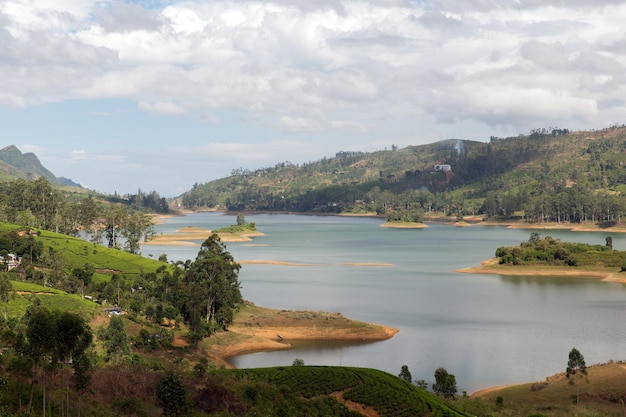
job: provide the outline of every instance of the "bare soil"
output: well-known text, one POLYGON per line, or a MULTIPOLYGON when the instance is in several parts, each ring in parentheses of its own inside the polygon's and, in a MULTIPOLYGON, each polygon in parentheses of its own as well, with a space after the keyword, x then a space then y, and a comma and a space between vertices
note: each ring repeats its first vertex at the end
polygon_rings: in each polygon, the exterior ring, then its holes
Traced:
POLYGON ((209 356, 219 363, 226 363, 229 357, 247 353, 270 350, 290 349, 290 341, 315 340, 358 341, 376 341, 389 339, 396 334, 399 330, 381 325, 352 320, 344 317, 339 313, 331 313, 308 311, 279 310, 259 307, 252 304, 246 304, 239 313, 227 332, 220 332, 205 340, 203 346, 209 356))

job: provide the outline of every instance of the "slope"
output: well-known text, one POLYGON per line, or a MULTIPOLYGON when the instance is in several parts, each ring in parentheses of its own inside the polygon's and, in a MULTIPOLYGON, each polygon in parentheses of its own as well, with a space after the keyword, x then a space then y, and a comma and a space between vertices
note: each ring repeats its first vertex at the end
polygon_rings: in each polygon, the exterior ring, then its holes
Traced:
POLYGON ((284 163, 257 171, 235 170, 231 176, 204 184, 198 184, 178 198, 187 208, 217 207, 222 209, 315 212, 343 212, 374 211, 386 215, 390 210, 417 204, 421 210, 464 215, 473 214, 508 215, 523 209, 524 200, 543 193, 548 196, 575 185, 591 194, 600 190, 617 193, 626 191, 626 126, 617 126, 597 131, 571 132, 566 129, 538 129, 529 134, 505 138, 492 137, 488 143, 454 139, 423 145, 368 153, 358 152, 338 152, 334 157, 299 165, 284 163), (485 208, 487 200, 492 204, 485 208))
POLYGON ((58 185, 60 183, 56 176, 42 165, 36 155, 32 153, 23 154, 16 146, 10 145, 0 150, 0 171, 5 178, 20 178, 28 180, 36 179, 40 177, 46 178, 51 184, 58 185))

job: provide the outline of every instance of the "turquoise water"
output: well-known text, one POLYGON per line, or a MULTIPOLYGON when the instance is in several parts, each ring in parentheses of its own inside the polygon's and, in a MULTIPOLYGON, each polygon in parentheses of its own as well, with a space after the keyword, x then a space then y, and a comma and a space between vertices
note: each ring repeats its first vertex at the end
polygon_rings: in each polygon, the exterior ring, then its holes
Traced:
MULTIPOLYGON (((471 392, 488 386, 536 381, 565 370, 569 352, 573 346, 582 352, 588 365, 614 359, 625 359, 626 336, 622 323, 626 309, 626 285, 601 282, 595 279, 556 277, 510 277, 454 273, 455 269, 473 266, 492 256, 499 245, 516 245, 528 239, 530 231, 500 227, 478 226, 461 228, 440 224, 430 224, 428 228, 410 230, 380 228, 381 219, 264 214, 245 217, 266 234, 250 243, 226 243, 227 247, 237 261, 268 260, 313 264, 308 266, 243 265, 240 274, 243 297, 261 306, 296 310, 301 309, 340 312, 347 317, 396 327, 401 331, 389 341, 362 344, 324 343, 307 344, 288 351, 256 353, 233 358, 236 367, 290 365, 296 357, 308 364, 359 366, 377 368, 397 375, 405 363, 414 377, 432 383, 434 370, 441 366, 456 375, 459 390, 471 392), (349 266, 356 263, 385 263, 393 266, 349 266)), ((235 223, 235 217, 212 212, 169 219, 157 227, 157 233, 168 233, 185 226, 213 229, 235 223)), ((158 256, 165 252, 170 260, 195 259, 199 247, 161 246, 144 246, 144 255, 158 256)), ((570 241, 604 244, 607 234, 558 231, 539 231, 543 234, 570 241)), ((626 235, 612 234, 614 249, 626 250, 626 235)))

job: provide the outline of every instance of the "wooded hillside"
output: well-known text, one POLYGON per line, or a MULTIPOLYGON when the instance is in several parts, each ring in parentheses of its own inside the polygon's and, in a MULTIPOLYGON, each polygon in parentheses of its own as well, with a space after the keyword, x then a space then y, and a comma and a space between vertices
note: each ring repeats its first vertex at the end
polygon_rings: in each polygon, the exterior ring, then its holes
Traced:
POLYGON ((384 216, 395 210, 420 210, 424 213, 439 213, 453 216, 482 215, 489 217, 522 218, 532 221, 617 222, 626 208, 622 194, 626 189, 626 126, 617 126, 597 131, 577 132, 555 128, 535 130, 526 135, 504 138, 491 137, 487 143, 457 139, 451 139, 430 144, 368 153, 339 151, 334 157, 299 165, 285 162, 272 167, 251 171, 243 169, 234 170, 230 177, 196 185, 178 199, 188 208, 215 207, 231 210, 256 210, 310 212, 375 212, 384 216))

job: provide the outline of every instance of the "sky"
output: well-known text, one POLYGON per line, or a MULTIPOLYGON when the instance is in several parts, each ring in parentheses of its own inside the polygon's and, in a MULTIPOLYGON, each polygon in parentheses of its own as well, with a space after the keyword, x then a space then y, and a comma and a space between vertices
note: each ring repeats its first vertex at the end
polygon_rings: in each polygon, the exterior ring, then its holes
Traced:
POLYGON ((382 0, 374 1, 316 0, 232 1, 125 0, 0 0, 0 147, 15 145, 23 152, 33 152, 55 175, 69 178, 97 192, 124 194, 157 191, 161 196, 174 197, 199 184, 230 175, 234 168, 257 169, 283 162, 302 163, 333 156, 340 151, 370 151, 430 143, 449 138, 488 141, 491 136, 515 136, 539 128, 598 129, 626 122, 626 1, 564 0, 382 0))

